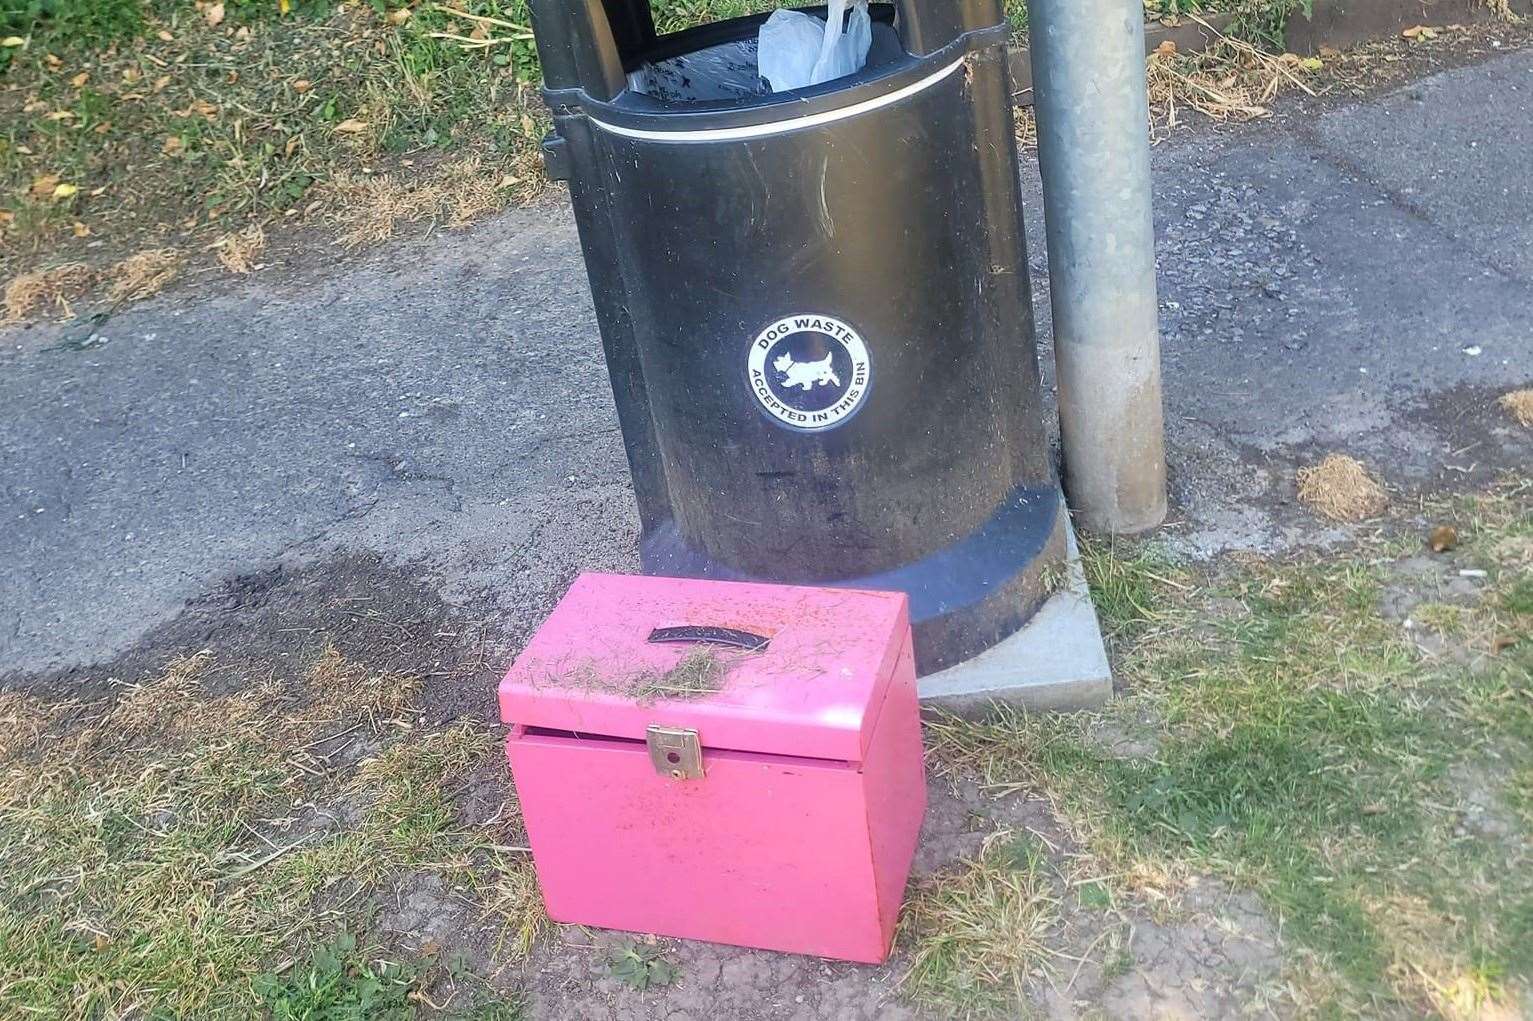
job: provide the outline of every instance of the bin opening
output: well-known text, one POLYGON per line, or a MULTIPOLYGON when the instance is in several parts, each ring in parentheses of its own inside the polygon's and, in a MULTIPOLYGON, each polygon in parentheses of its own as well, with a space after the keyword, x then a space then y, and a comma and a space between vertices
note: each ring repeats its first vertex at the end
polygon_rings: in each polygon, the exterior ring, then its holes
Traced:
MULTIPOLYGON (((758 54, 759 32, 768 15, 763 14, 709 24, 659 38, 650 52, 627 74, 628 91, 664 103, 704 103, 758 98, 775 94, 759 73, 758 54)), ((845 85, 861 81, 907 56, 895 26, 893 5, 874 3, 870 9, 874 18, 872 44, 864 69, 837 81, 845 85)))
POLYGON ((647 62, 628 75, 628 86, 631 91, 665 102, 710 102, 762 96, 770 92, 758 71, 758 43, 755 37, 720 44, 655 62, 647 62))

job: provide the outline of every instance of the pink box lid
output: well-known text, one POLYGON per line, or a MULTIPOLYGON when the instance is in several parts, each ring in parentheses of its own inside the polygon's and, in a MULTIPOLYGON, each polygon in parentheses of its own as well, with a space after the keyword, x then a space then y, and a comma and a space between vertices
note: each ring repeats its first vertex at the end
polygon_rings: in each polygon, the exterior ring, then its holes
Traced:
POLYGON ((582 574, 513 664, 499 687, 500 710, 505 723, 640 740, 651 724, 696 729, 703 747, 860 762, 897 661, 909 634, 907 596, 896 593, 594 574, 582 574), (718 628, 764 636, 770 641, 758 652, 687 643, 651 642, 655 629, 718 628), (678 696, 674 690, 690 684, 667 674, 700 648, 714 651, 712 663, 693 659, 715 675, 703 691, 678 696))

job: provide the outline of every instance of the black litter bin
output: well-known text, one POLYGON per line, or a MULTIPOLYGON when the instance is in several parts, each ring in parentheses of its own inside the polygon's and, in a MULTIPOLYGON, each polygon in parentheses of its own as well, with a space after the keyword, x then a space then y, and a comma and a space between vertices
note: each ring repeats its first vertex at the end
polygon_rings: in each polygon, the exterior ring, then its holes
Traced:
POLYGON ((1064 552, 1064 522, 1042 417, 1006 49, 1008 28, 998 0, 911 0, 873 5, 874 40, 867 66, 854 76, 775 95, 754 77, 755 42, 764 14, 657 37, 647 0, 532 0, 533 19, 555 130, 545 144, 551 173, 570 187, 640 509, 643 569, 653 574, 900 590, 909 592, 922 674, 962 661, 1015 632, 1037 608, 1064 552))

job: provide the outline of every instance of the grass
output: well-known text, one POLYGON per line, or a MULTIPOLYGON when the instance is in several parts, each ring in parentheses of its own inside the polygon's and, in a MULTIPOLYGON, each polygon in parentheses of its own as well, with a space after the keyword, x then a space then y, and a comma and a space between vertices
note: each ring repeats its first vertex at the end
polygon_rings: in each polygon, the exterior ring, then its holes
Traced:
POLYGON ((704 646, 688 652, 670 670, 645 672, 634 680, 632 694, 642 704, 658 699, 685 700, 705 698, 722 690, 726 678, 735 661, 713 648, 704 646))
POLYGON ((1210 875, 1238 889, 1256 890, 1282 927, 1292 994, 1307 1013, 1474 1015, 1498 1005, 1515 1010, 1533 980, 1533 594, 1533 486, 1524 481, 1434 510, 1456 522, 1463 541, 1452 562, 1486 569, 1490 579, 1482 598, 1452 614, 1463 655, 1437 658, 1418 649, 1401 622, 1385 619, 1378 610, 1394 544, 1279 562, 1254 561, 1228 567, 1210 582, 1145 550, 1088 548, 1087 569, 1131 692, 1104 715, 1044 718, 1001 709, 982 721, 943 720, 928 728, 928 747, 939 772, 974 779, 993 793, 1022 789, 1045 794, 1114 888, 1102 896, 1171 898, 1193 878, 1210 875), (1088 738, 1094 724, 1152 719, 1157 741, 1147 757, 1118 758, 1088 738))
MULTIPOLYGON (((270 242, 306 252, 326 237, 351 250, 374 245, 425 223, 459 229, 492 212, 535 198, 546 186, 538 144, 550 124, 537 93, 539 67, 525 0, 352 0, 102 0, 15 0, 0 13, 0 279, 6 288, 5 321, 95 311, 94 324, 124 302, 142 299, 174 279, 256 271, 270 242), (137 257, 166 252, 179 256, 176 272, 149 276, 152 286, 116 287, 116 270, 137 257)), ((1375 72, 1368 61, 1301 59, 1281 53, 1282 25, 1303 0, 1146 0, 1146 17, 1166 20, 1234 13, 1229 33, 1204 54, 1157 53, 1148 68, 1156 128, 1175 128, 1187 107, 1219 120, 1264 117, 1278 91, 1352 87, 1375 72)), ((657 23, 663 32, 768 8, 769 0, 654 0, 657 23)), ((1017 116, 1018 137, 1029 146, 1036 140, 1031 110, 1017 116)), ((1008 0, 1007 14, 1020 34, 1027 28, 1025 2, 1008 0)))
POLYGON ((383 1021, 394 1021, 414 1015, 409 994, 416 978, 411 968, 390 962, 375 962, 359 952, 356 936, 343 930, 314 950, 285 976, 269 973, 252 980, 252 990, 275 1021, 285 1021, 329 1017, 377 1018, 383 1021))
POLYGON ((901 920, 901 939, 910 952, 910 962, 900 984, 905 996, 946 1018, 991 1017, 1022 998, 1026 981, 1050 956, 1047 941, 1058 915, 1047 857, 1030 837, 1003 831, 989 837, 978 858, 955 867, 914 889, 901 920))
POLYGON ((730 673, 737 665, 757 655, 756 651, 704 645, 687 650, 672 666, 666 668, 601 661, 583 657, 561 663, 534 682, 555 689, 581 691, 603 691, 631 698, 641 705, 649 705, 658 701, 686 701, 704 699, 724 690, 730 673))
MULTIPOLYGON (((225 3, 226 15, 214 24, 206 6, 175 0, 93 2, 43 4, 40 15, 9 16, 22 45, 7 47, 0 115, 0 251, 10 265, 38 264, 96 242, 132 250, 159 245, 201 247, 226 234, 277 221, 322 222, 366 199, 345 183, 384 169, 430 187, 472 190, 476 214, 526 197, 541 187, 535 149, 546 123, 533 94, 536 66, 528 38, 472 39, 479 26, 428 4, 401 22, 394 14, 415 9, 393 5, 298 3, 283 17, 274 2, 225 3), (445 164, 459 169, 439 179, 436 170, 445 164)), ((498 20, 526 19, 522 0, 467 0, 464 12, 498 20)), ((439 217, 443 201, 407 209, 413 218, 439 217)))
POLYGON ((242 1018, 263 1005, 276 1016, 411 1016, 426 988, 445 985, 463 1009, 501 1002, 490 990, 460 988, 428 954, 373 947, 364 954, 351 934, 400 879, 421 873, 436 876, 505 924, 508 958, 525 949, 520 934, 541 924, 528 862, 501 837, 460 826, 448 785, 496 753, 481 729, 455 728, 417 736, 410 727, 418 685, 409 678, 373 674, 329 651, 314 661, 301 688, 255 680, 232 696, 210 693, 199 684, 208 656, 177 660, 160 677, 100 703, 48 702, 13 694, 0 696, 5 735, 0 751, 0 1012, 65 1017, 180 1016, 242 1018), (348 751, 357 741, 380 750, 354 763, 348 751), (368 1002, 378 1010, 345 1012, 368 1002))

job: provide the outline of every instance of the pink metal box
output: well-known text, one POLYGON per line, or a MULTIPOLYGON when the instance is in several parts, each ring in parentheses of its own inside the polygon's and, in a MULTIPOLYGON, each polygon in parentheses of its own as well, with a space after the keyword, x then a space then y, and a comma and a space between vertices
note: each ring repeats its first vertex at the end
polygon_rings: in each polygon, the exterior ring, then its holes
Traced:
POLYGON ((548 912, 557 921, 875 963, 887 957, 926 801, 914 666, 906 597, 902 594, 588 574, 581 576, 511 668, 498 690, 502 717, 510 726, 508 754, 548 912))

